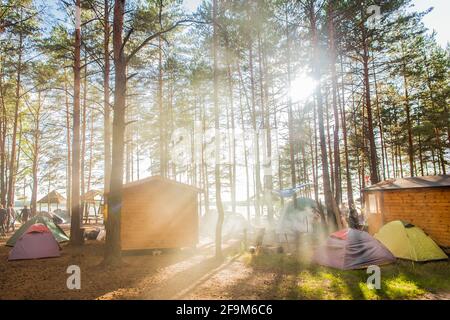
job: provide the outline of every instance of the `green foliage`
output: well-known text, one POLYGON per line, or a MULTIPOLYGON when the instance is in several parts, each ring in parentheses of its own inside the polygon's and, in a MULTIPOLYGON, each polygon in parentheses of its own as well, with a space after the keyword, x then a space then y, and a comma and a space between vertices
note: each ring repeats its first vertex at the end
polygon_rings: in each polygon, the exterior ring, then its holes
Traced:
MULTIPOLYGON (((438 174, 448 170, 449 126, 449 51, 437 44, 434 36, 426 32, 422 20, 428 11, 422 13, 407 11, 412 1, 405 0, 361 1, 292 0, 220 1, 217 20, 219 39, 218 61, 220 124, 224 137, 221 153, 229 157, 232 144, 231 127, 241 130, 235 138, 237 170, 241 198, 249 185, 249 198, 254 194, 256 157, 251 132, 253 119, 259 129, 267 119, 272 129, 271 145, 280 167, 272 165, 274 188, 284 188, 291 184, 290 155, 287 114, 288 92, 302 88, 288 88, 287 69, 291 74, 291 80, 311 73, 312 56, 310 18, 307 9, 310 4, 315 8, 321 64, 321 85, 325 111, 328 121, 325 127, 331 132, 327 141, 331 146, 336 139, 343 141, 342 124, 337 137, 333 137, 334 119, 331 106, 332 94, 329 18, 333 19, 335 33, 338 106, 346 115, 350 177, 361 186, 365 175, 369 172, 369 153, 365 88, 362 81, 363 59, 368 57, 370 98, 372 103, 374 134, 379 159, 384 152, 386 177, 407 175, 408 135, 405 106, 405 86, 408 91, 412 118, 413 152, 417 173, 438 174), (367 28, 368 14, 366 10, 373 3, 381 6, 382 19, 378 28, 367 28), (288 35, 290 59, 287 59, 288 35)), ((150 36, 187 18, 195 20, 177 28, 154 39, 141 48, 127 64, 127 168, 130 179, 138 179, 136 167, 140 167, 140 177, 159 173, 160 146, 164 143, 173 147, 172 135, 178 127, 191 131, 201 122, 202 133, 199 137, 203 152, 215 141, 203 135, 213 125, 212 10, 211 1, 204 1, 193 15, 183 12, 182 0, 128 0, 124 22, 125 54, 128 55, 150 36), (161 56, 163 120, 160 114, 158 100, 159 52, 161 56), (160 127, 165 129, 166 142, 160 140, 160 127)), ((37 93, 42 92, 42 155, 40 167, 42 176, 50 176, 53 165, 59 177, 65 177, 68 163, 67 136, 71 125, 74 36, 74 6, 69 2, 59 2, 54 8, 43 1, 7 0, 0 10, 4 31, 0 35, 0 61, 2 122, 7 149, 10 141, 16 96, 18 53, 22 48, 20 118, 23 131, 22 157, 20 163, 20 179, 29 179, 29 170, 36 120, 37 93), (18 43, 20 34, 24 43, 18 43)), ((103 136, 104 132, 103 105, 104 42, 103 17, 104 1, 82 0, 82 98, 86 91, 87 125, 87 150, 93 145, 92 180, 101 183, 103 176, 103 136), (92 133, 89 127, 91 117, 94 121, 92 133)), ((321 146, 317 141, 317 104, 313 96, 293 106, 294 157, 298 182, 310 183, 321 178, 321 160, 315 151, 321 146)), ((201 163, 177 166, 169 151, 169 165, 172 178, 209 187, 213 182, 212 168, 204 164, 208 157, 204 152, 201 163)), ((228 165, 222 171, 225 195, 231 190, 232 171, 228 165)), ((113 97, 114 68, 111 63, 110 97, 113 97)), ((113 21, 113 1, 109 1, 110 9, 108 20, 113 21)), ((112 32, 111 28, 109 54, 112 59, 112 32)), ((9 150, 5 151, 4 161, 8 162, 9 150)), ((318 195, 322 194, 322 186, 318 184, 318 195)))

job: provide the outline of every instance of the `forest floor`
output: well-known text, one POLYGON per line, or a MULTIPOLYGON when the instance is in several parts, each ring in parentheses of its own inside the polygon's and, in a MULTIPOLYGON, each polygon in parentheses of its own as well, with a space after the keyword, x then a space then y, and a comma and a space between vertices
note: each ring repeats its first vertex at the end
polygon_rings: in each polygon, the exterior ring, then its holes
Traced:
POLYGON ((165 252, 159 255, 127 255, 123 257, 123 266, 110 270, 99 267, 103 253, 103 243, 96 241, 89 241, 80 249, 63 244, 60 258, 8 262, 7 258, 10 248, 4 246, 5 239, 0 239, 0 299, 255 299, 450 299, 450 261, 420 264, 402 261, 381 268, 381 290, 369 290, 366 285, 367 274, 365 270, 341 271, 318 266, 307 263, 308 259, 304 257, 296 258, 288 254, 264 253, 253 255, 241 252, 239 246, 239 241, 231 240, 224 242, 224 258, 221 262, 213 258, 214 248, 213 243, 205 243, 199 246, 197 250, 182 250, 174 252, 165 252), (81 290, 69 290, 66 285, 68 275, 66 271, 69 265, 78 265, 81 270, 81 290))

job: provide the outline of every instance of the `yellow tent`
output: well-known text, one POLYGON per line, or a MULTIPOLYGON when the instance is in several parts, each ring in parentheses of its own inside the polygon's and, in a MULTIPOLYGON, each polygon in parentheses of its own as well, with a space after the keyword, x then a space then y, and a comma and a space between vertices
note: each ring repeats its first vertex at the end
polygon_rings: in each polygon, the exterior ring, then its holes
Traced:
POLYGON ((432 239, 425 234, 423 230, 411 224, 405 223, 399 220, 395 220, 386 224, 373 236, 385 245, 393 254, 396 258, 406 259, 416 261, 426 261, 447 259, 448 257, 432 239))

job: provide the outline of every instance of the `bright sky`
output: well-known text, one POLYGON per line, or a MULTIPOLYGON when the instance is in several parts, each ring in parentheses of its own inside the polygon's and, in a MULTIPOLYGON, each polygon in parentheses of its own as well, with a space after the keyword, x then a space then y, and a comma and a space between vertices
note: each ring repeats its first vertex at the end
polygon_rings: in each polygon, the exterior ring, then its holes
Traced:
POLYGON ((200 4, 201 4, 202 0, 184 0, 183 3, 184 7, 189 11, 191 12, 195 11, 200 4))
MULTIPOLYGON (((446 47, 447 42, 450 42, 450 25, 448 21, 450 13, 450 0, 413 0, 414 10, 423 11, 431 7, 434 7, 434 10, 424 17, 424 21, 425 25, 430 31, 434 30, 438 33, 436 37, 438 42, 441 46, 446 47)), ((184 0, 184 5, 187 10, 191 12, 195 11, 198 6, 203 0, 184 0)))
POLYGON ((450 13, 450 0, 414 0, 413 2, 415 6, 414 9, 417 11, 423 11, 431 7, 435 7, 429 14, 425 16, 423 20, 425 25, 430 31, 435 30, 437 33, 436 38, 438 42, 441 46, 446 47, 447 43, 450 42, 450 24, 448 20, 450 13))

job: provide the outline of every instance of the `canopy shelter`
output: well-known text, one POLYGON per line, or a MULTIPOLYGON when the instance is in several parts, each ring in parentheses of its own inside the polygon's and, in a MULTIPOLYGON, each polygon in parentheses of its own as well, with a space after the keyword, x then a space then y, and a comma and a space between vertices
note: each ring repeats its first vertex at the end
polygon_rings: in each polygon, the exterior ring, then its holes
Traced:
POLYGON ((103 199, 103 191, 99 190, 95 190, 94 189, 87 191, 82 197, 83 202, 88 203, 93 203, 93 204, 97 203, 103 199))
POLYGON ((83 195, 81 197, 83 203, 84 213, 84 222, 86 223, 90 222, 91 218, 94 218, 95 222, 97 223, 101 210, 103 203, 104 196, 103 195, 103 191, 99 190, 95 190, 93 189, 88 191, 83 195), (94 213, 93 217, 89 214, 91 210, 91 208, 93 209, 94 213))
POLYGON ((43 204, 47 204, 48 211, 50 212, 51 204, 56 204, 57 208, 58 209, 59 209, 59 205, 62 204, 66 203, 66 199, 59 193, 55 190, 54 190, 36 202, 39 204, 39 211, 41 211, 41 205, 43 204))

